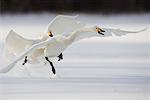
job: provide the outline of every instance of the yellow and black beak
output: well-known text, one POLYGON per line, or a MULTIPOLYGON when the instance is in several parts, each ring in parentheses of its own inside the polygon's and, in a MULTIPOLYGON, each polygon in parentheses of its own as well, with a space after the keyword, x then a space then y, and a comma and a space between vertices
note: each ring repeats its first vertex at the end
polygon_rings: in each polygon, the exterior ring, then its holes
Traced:
POLYGON ((48 36, 53 37, 53 35, 51 31, 49 33, 48 31, 48 36))
POLYGON ((102 32, 106 32, 105 31, 98 27, 96 27, 96 30, 99 34, 104 35, 102 32))

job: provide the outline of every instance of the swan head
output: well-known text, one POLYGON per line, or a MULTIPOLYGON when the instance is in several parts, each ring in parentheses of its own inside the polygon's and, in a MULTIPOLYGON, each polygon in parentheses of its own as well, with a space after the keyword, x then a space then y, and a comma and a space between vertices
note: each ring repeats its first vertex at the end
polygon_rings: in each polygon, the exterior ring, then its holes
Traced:
POLYGON ((104 33, 102 33, 106 31, 97 26, 94 26, 94 31, 95 31, 99 34, 104 35, 104 33))
POLYGON ((104 32, 106 31, 101 28, 97 26, 93 26, 88 28, 89 30, 89 31, 100 34, 100 35, 104 35, 103 31, 104 32))

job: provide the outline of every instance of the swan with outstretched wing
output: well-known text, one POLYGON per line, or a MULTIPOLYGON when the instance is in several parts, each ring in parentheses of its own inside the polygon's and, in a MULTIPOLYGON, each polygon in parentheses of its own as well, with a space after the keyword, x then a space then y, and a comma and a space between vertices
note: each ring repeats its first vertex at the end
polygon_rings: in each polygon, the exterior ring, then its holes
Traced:
MULTIPOLYGON (((50 37, 60 34, 64 34, 68 32, 70 32, 79 28, 83 27, 84 25, 84 24, 80 22, 75 20, 76 16, 69 16, 59 15, 55 17, 48 25, 44 33, 37 39, 28 39, 15 32, 14 30, 11 30, 8 34, 5 41, 5 53, 8 60, 10 60, 10 61, 18 56, 33 45, 34 44, 38 43, 47 39, 50 37)), ((30 63, 34 63, 38 62, 36 58, 37 58, 38 55, 34 55, 39 53, 39 54, 44 50, 42 49, 37 49, 30 60, 30 63)), ((58 56, 61 57, 62 57, 62 55, 58 56)))
MULTIPOLYGON (((125 35, 129 33, 138 33, 144 31, 145 29, 144 30, 136 31, 126 31, 118 29, 102 28, 101 28, 97 26, 89 26, 78 21, 73 17, 65 16, 64 15, 63 18, 57 19, 57 16, 56 18, 48 27, 46 33, 52 32, 55 33, 53 37, 49 38, 44 36, 46 36, 47 35, 43 35, 42 39, 34 41, 27 41, 24 43, 29 44, 31 43, 32 44, 28 48, 23 50, 17 58, 8 65, 0 70, 1 73, 5 73, 9 71, 13 68, 16 63, 25 57, 29 57, 29 58, 33 56, 36 58, 40 57, 38 56, 42 56, 44 57, 46 61, 48 61, 52 68, 53 75, 54 74, 56 74, 56 71, 53 64, 49 59, 49 57, 57 57, 70 45, 74 42, 78 40, 79 40, 92 37, 94 36, 103 37, 112 36, 112 34, 119 36, 125 35), (63 20, 61 19, 65 19, 63 24, 67 24, 67 25, 62 25, 64 26, 71 27, 73 25, 74 28, 69 28, 68 31, 66 27, 65 27, 63 31, 60 26, 59 21, 63 22, 61 21, 63 20), (55 30, 54 26, 58 27, 57 28, 58 30, 55 30), (60 34, 58 34, 56 32, 63 32, 60 34), (67 18, 69 23, 68 24, 66 22, 67 18), (41 50, 40 53, 36 51, 41 50), (61 30, 59 31, 59 27, 61 30), (70 22, 70 25, 68 25, 69 24, 70 22), (79 23, 79 27, 78 25, 79 23), (58 26, 56 26, 57 24, 58 26), (54 30, 56 31, 53 31, 54 30)), ((25 61, 27 61, 26 59, 25 61)))

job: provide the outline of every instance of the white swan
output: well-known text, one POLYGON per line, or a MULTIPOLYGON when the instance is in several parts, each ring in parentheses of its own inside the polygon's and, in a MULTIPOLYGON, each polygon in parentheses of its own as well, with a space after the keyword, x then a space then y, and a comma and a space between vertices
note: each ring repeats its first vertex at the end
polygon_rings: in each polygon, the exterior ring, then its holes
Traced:
MULTIPOLYGON (((129 31, 125 31, 117 29, 100 28, 96 26, 87 27, 86 24, 80 22, 76 20, 75 21, 75 17, 63 16, 58 16, 60 17, 56 17, 54 21, 49 25, 46 31, 46 33, 53 32, 54 36, 50 38, 47 37, 50 37, 46 34, 40 39, 34 40, 23 39, 20 36, 16 35, 18 37, 14 39, 20 39, 20 44, 24 44, 23 45, 23 46, 21 45, 21 48, 19 53, 19 57, 18 57, 11 63, 5 67, 0 70, 1 73, 5 73, 11 70, 18 61, 22 59, 26 56, 30 58, 32 58, 33 56, 34 60, 40 56, 46 57, 45 58, 50 64, 51 65, 53 74, 56 74, 56 72, 52 62, 47 58, 50 57, 56 57, 60 55, 67 47, 77 40, 78 40, 90 37, 97 36, 103 37, 107 36, 111 36, 113 34, 117 36, 126 35, 124 34, 131 33, 138 33, 145 30, 135 31, 133 32, 129 31), (62 32, 62 34, 59 34, 59 32, 62 32), (60 19, 57 19, 58 18, 60 19), (64 21, 66 22, 63 22, 64 21), (61 24, 62 23, 64 24, 61 24)), ((16 41, 10 39, 14 36, 10 37, 8 36, 6 40, 6 42, 11 40, 12 42, 16 41)), ((13 45, 10 44, 12 43, 6 43, 11 46, 12 49, 13 47, 13 45)), ((19 48, 20 48, 18 44, 16 47, 15 45, 14 48, 19 48)), ((15 53, 15 49, 14 50, 15 53)))
MULTIPOLYGON (((10 60, 10 61, 18 56, 34 44, 38 43, 45 40, 51 36, 53 34, 54 36, 59 34, 60 36, 60 34, 69 33, 75 30, 84 26, 85 26, 85 24, 75 20, 76 16, 69 16, 59 15, 55 17, 48 25, 44 33, 43 35, 42 33, 42 36, 36 39, 28 39, 16 33, 15 31, 11 30, 8 34, 5 41, 5 51, 7 59, 10 60)), ((37 60, 33 58, 36 58, 34 54, 33 53, 31 61, 29 62, 33 63, 37 62, 37 60)), ((40 53, 41 51, 42 50, 37 50, 36 53, 40 53)))

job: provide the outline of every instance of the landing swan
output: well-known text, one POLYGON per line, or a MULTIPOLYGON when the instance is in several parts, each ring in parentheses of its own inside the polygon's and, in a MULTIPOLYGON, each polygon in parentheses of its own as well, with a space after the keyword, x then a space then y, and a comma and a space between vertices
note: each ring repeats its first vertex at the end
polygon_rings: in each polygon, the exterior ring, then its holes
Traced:
MULTIPOLYGON (((9 64, 5 67, 0 70, 1 73, 6 73, 10 71, 15 65, 16 63, 25 57, 29 57, 31 60, 36 59, 40 56, 43 56, 50 64, 51 65, 53 74, 56 74, 56 71, 53 64, 49 59, 49 57, 57 57, 69 46, 76 41, 83 39, 88 38, 95 36, 102 37, 112 36, 112 34, 119 36, 125 35, 129 33, 138 33, 144 31, 145 29, 144 30, 136 31, 126 31, 118 29, 102 28, 101 28, 97 26, 89 26, 86 24, 76 20, 74 16, 65 16, 59 15, 50 23, 46 29, 45 33, 43 35, 40 39, 32 40, 27 39, 22 37, 13 31, 12 32, 11 30, 6 39, 6 45, 8 50, 12 50, 12 54, 19 56, 14 58, 16 59, 14 60, 9 64), (19 39, 20 41, 17 46, 15 44, 19 39), (51 36, 50 38, 48 37, 51 36), (53 33, 53 37, 52 35, 53 33)), ((26 62, 24 62, 25 64, 27 61, 27 59, 25 59, 26 62)))

